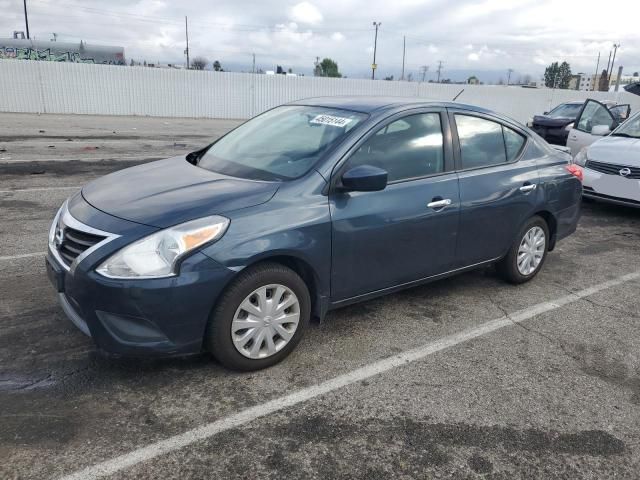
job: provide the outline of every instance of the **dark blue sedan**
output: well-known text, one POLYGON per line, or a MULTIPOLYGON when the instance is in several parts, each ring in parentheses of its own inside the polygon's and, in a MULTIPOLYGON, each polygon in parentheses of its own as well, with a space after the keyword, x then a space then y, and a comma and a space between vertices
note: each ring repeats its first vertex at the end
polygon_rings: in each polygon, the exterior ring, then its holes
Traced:
POLYGON ((183 355, 208 350, 225 366, 246 371, 266 367, 285 358, 300 340, 312 316, 322 319, 329 310, 493 263, 508 282, 521 283, 533 279, 558 241, 575 231, 579 215, 582 170, 521 124, 486 110, 461 104, 420 102, 413 99, 370 97, 336 97, 305 100, 275 108, 249 121, 200 151, 115 172, 87 185, 61 207, 50 229, 47 269, 66 315, 104 351, 115 355, 183 355))

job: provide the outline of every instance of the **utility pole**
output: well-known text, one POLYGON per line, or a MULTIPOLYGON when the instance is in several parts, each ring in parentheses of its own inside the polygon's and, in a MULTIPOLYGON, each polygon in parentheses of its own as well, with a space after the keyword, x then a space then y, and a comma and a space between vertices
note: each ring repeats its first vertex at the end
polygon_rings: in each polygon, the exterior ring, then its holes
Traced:
POLYGON ((403 49, 402 66, 402 70, 401 79, 399 80, 404 80, 405 70, 405 64, 406 44, 406 36, 403 36, 403 49))
POLYGON ((615 86, 615 92, 618 92, 619 90, 620 83, 623 70, 623 66, 620 66, 619 68, 615 86))
POLYGON ((597 62, 595 74, 593 81, 592 91, 595 91, 595 85, 598 78, 598 74, 600 58, 600 53, 599 51, 597 62))
POLYGON ((27 9, 26 0, 23 1, 24 7, 24 15, 25 19, 26 33, 27 39, 30 39, 29 27, 27 9))
POLYGON ((428 72, 429 66, 425 65, 424 65, 421 67, 422 79, 423 84, 425 81, 426 73, 428 72))
POLYGON ((606 73, 607 77, 607 81, 608 81, 609 75, 610 63, 611 61, 612 51, 610 51, 609 58, 608 60, 606 73))
POLYGON ((255 53, 253 53, 252 56, 253 60, 252 61, 252 73, 255 73, 256 69, 255 68, 255 53))
POLYGON ((185 17, 185 27, 186 43, 186 47, 185 51, 187 62, 187 70, 190 69, 189 48, 188 26, 188 20, 186 15, 185 17))
POLYGON ((437 83, 440 83, 440 79, 443 63, 444 62, 440 60, 438 63, 437 76, 437 83))
POLYGON ((375 22, 374 20, 373 25, 375 27, 374 48, 373 56, 372 71, 372 80, 376 79, 375 78, 375 71, 377 67, 376 62, 377 41, 378 29, 381 24, 381 22, 375 22))
POLYGON ((620 46, 620 44, 614 44, 613 46, 614 50, 613 55, 613 59, 611 65, 611 70, 608 76, 608 85, 609 85, 611 74, 613 71, 617 50, 620 46))
POLYGON ((510 68, 508 69, 507 86, 509 86, 510 82, 510 78, 513 71, 514 70, 510 68))

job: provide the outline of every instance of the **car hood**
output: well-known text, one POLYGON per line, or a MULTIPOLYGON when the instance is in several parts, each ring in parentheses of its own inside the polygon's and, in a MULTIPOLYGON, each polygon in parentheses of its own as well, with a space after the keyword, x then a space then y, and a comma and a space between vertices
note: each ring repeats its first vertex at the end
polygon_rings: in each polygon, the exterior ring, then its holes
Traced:
POLYGON ((533 123, 535 126, 554 127, 563 127, 573 122, 574 122, 575 118, 563 117, 555 118, 544 115, 536 115, 533 119, 533 123))
POLYGON ((613 164, 640 167, 640 139, 636 139, 623 137, 607 136, 593 143, 588 149, 587 154, 589 159, 595 161, 612 163, 613 164))
POLYGON ((102 177, 83 187, 82 194, 85 200, 94 207, 108 214, 127 220, 156 227, 163 228, 204 216, 219 214, 264 203, 271 199, 279 187, 279 183, 245 180, 218 174, 191 164, 182 156, 128 168, 102 177))

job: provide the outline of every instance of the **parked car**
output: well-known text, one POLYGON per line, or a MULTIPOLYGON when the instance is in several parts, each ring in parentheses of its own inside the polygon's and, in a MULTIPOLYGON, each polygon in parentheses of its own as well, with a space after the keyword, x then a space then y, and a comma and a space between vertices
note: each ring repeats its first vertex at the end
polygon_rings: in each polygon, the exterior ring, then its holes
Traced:
MULTIPOLYGON (((545 112, 544 115, 535 115, 532 120, 528 122, 528 126, 531 128, 549 143, 551 144, 563 146, 567 145, 567 139, 569 132, 572 128, 577 117, 585 105, 585 101, 576 101, 572 102, 567 102, 559 105, 549 112, 545 112)), ((628 105, 618 105, 612 101, 606 101, 602 103, 610 109, 614 116, 619 117, 621 122, 624 113, 627 109, 628 105)))
POLYGON ((584 168, 584 187, 583 194, 585 198, 596 199, 612 203, 636 207, 640 207, 640 113, 637 113, 617 128, 609 135, 582 149, 573 161, 584 168))
POLYGON ((608 134, 629 117, 630 111, 630 106, 626 104, 610 108, 605 104, 589 98, 584 104, 574 123, 569 131, 567 142, 567 147, 569 147, 573 156, 577 155, 583 148, 591 144, 603 136, 608 134))
POLYGON ((89 183, 62 206, 50 228, 47 269, 66 315, 103 350, 118 355, 179 355, 209 350, 221 363, 233 369, 252 370, 272 365, 288 355, 301 338, 312 315, 322 319, 329 310, 486 265, 496 264, 501 275, 512 283, 523 283, 536 276, 556 242, 575 231, 579 215, 582 169, 570 163, 570 156, 552 149, 520 123, 480 108, 451 103, 430 103, 382 97, 339 97, 305 100, 275 108, 247 122, 200 151, 123 170, 89 183))

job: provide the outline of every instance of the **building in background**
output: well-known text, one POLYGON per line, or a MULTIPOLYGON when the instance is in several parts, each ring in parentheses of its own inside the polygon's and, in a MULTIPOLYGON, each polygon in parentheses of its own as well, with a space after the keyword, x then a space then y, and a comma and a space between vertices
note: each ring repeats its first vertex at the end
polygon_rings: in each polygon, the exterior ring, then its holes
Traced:
POLYGON ((78 43, 32 40, 17 38, 0 38, 0 59, 36 60, 43 61, 121 65, 125 65, 124 47, 88 44, 82 41, 78 43))

